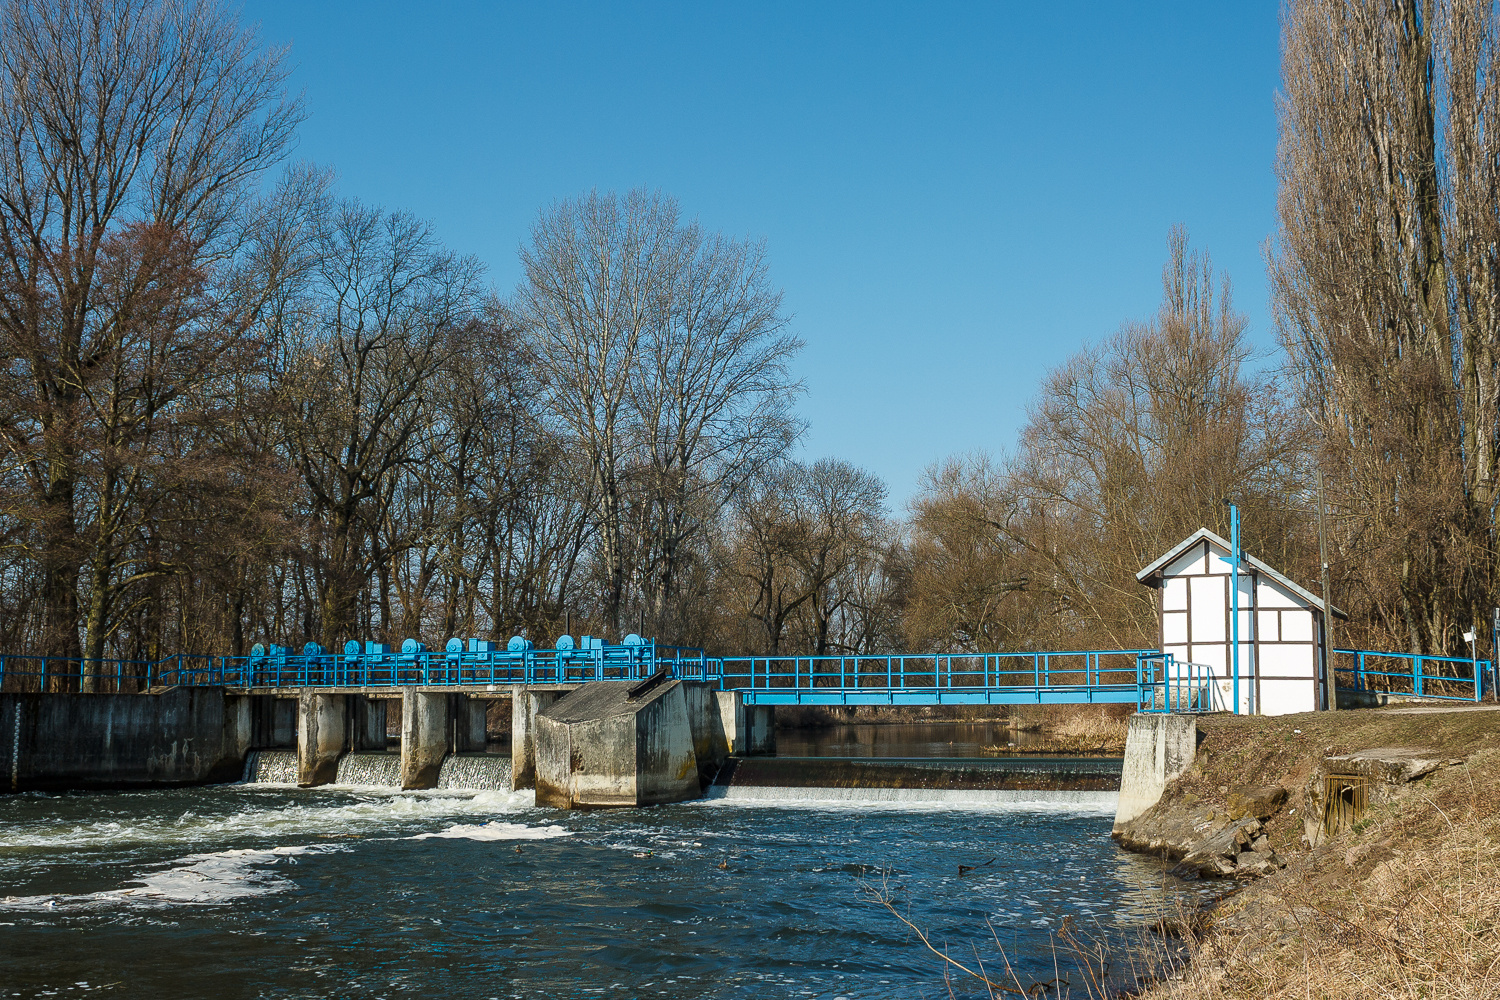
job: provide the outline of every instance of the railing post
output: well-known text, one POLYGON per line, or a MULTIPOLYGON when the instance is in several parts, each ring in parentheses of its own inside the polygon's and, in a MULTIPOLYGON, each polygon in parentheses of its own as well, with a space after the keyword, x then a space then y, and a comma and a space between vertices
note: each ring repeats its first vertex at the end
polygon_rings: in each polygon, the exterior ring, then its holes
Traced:
POLYGON ((1423 658, 1420 654, 1413 657, 1414 663, 1414 692, 1416 696, 1421 697, 1423 692, 1422 662, 1423 658))

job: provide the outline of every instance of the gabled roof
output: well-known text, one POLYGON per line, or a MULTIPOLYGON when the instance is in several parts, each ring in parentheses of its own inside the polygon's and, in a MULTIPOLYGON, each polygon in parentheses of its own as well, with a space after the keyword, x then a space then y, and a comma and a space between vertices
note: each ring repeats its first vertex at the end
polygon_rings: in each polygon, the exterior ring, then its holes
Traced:
MULTIPOLYGON (((1231 543, 1207 528, 1201 528, 1137 574, 1138 581, 1151 586, 1159 586, 1161 573, 1164 568, 1197 544, 1206 539, 1223 551, 1227 557, 1231 551, 1231 543)), ((1242 559, 1257 570, 1293 592, 1317 609, 1324 610, 1323 600, 1299 585, 1255 556, 1242 551, 1242 559)), ((1336 617, 1347 619, 1347 615, 1336 607, 1332 607, 1332 612, 1336 617)))

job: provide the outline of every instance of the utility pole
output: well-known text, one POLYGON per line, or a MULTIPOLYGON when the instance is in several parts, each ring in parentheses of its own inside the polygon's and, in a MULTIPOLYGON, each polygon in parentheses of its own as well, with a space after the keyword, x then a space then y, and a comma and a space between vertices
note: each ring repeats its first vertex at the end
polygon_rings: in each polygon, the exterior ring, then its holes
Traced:
POLYGON ((1318 508, 1318 527, 1323 608, 1323 643, 1322 672, 1328 710, 1337 711, 1336 673, 1332 667, 1333 644, 1333 616, 1330 595, 1330 569, 1327 552, 1325 520, 1325 502, 1323 473, 1321 469, 1317 470, 1318 508))

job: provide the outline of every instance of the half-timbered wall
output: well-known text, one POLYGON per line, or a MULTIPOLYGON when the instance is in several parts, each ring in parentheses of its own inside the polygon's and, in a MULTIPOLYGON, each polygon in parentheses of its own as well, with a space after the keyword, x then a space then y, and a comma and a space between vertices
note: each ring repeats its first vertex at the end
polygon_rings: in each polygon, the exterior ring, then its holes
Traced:
MULTIPOLYGON (((1240 572, 1239 696, 1241 713, 1280 714, 1315 710, 1317 706, 1317 666, 1321 659, 1319 610, 1272 578, 1248 566, 1240 572)), ((1227 551, 1203 538, 1160 571, 1160 648, 1180 660, 1212 668, 1214 708, 1230 710, 1234 697, 1230 634, 1232 564, 1227 551)))

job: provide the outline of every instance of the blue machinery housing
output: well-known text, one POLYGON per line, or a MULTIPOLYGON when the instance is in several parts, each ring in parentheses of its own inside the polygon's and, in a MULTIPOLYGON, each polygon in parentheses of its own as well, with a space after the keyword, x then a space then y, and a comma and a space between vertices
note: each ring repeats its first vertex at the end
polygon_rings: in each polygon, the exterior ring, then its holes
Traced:
MULTIPOLYGON (((560 637, 554 649, 537 649, 518 635, 505 644, 483 639, 450 639, 442 650, 428 650, 419 640, 406 639, 399 651, 381 643, 349 641, 340 653, 309 643, 298 653, 281 646, 256 647, 243 658, 181 653, 156 661, 64 659, 0 654, 0 689, 75 690, 85 686, 96 691, 135 691, 179 685, 214 685, 265 693, 288 690, 363 690, 412 686, 469 689, 517 685, 572 685, 590 681, 642 679, 664 670, 673 678, 702 681, 741 694, 746 704, 806 705, 1129 704, 1146 711, 1205 711, 1210 703, 1208 678, 1197 664, 1175 662, 1171 655, 1145 649, 1089 651, 844 656, 710 657, 701 649, 666 646, 633 634, 613 646, 596 637, 560 637)), ((1339 690, 1387 692, 1456 701, 1478 701, 1497 687, 1490 661, 1335 649, 1339 690)))

